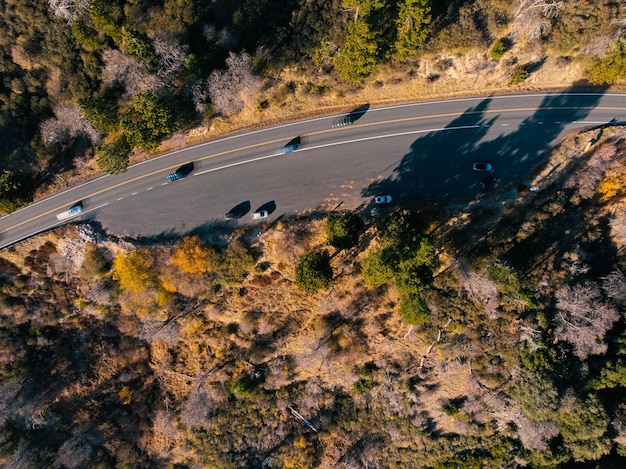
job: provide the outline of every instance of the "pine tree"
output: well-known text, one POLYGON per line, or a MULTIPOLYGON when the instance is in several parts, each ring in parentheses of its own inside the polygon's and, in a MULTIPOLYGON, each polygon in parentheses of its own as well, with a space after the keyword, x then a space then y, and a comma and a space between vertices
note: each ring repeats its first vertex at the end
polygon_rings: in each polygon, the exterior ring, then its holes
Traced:
POLYGON ((396 37, 394 58, 402 62, 406 60, 408 56, 415 54, 416 50, 423 44, 430 32, 429 26, 432 18, 430 0, 405 0, 400 4, 399 13, 396 21, 397 29, 397 37, 396 37))

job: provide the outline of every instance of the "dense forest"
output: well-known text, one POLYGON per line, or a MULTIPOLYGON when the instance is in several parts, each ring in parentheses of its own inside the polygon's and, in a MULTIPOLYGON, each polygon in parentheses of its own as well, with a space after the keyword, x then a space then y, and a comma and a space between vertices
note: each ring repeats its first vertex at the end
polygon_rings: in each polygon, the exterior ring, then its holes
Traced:
MULTIPOLYGON (((198 229, 181 238, 129 239, 87 223, 69 224, 0 251, 0 464, 9 468, 327 468, 624 467, 626 463, 626 132, 617 124, 569 136, 523 178, 528 182, 483 192, 463 208, 417 202, 376 212, 344 210, 289 217, 257 230, 221 225, 198 229)), ((165 139, 203 127, 250 125, 293 116, 319 105, 340 106, 354 98, 367 101, 470 90, 552 86, 571 80, 566 86, 621 86, 626 78, 626 7, 616 0, 459 0, 158 0, 0 0, 1 48, 0 57, 0 212, 9 213, 70 178, 99 171, 122 173, 134 158, 163 151, 165 139)))
MULTIPOLYGON (((111 173, 124 172, 133 153, 158 151, 160 143, 175 132, 183 132, 218 118, 229 119, 250 108, 257 113, 247 119, 268 122, 276 111, 285 118, 303 109, 289 100, 318 100, 307 104, 308 110, 321 103, 339 105, 355 92, 371 84, 373 92, 362 99, 386 98, 385 75, 392 86, 411 81, 431 85, 426 94, 445 89, 444 77, 454 71, 454 62, 470 61, 471 74, 458 79, 457 90, 463 90, 463 81, 481 83, 485 88, 521 84, 552 60, 557 68, 581 66, 571 78, 598 85, 613 84, 626 78, 626 48, 624 41, 624 5, 617 1, 491 0, 286 0, 278 2, 257 0, 215 1, 183 0, 55 0, 43 1, 1 0, 0 15, 2 29, 0 65, 0 212, 9 213, 41 194, 62 186, 69 173, 88 173, 87 167, 111 173), (492 75, 496 69, 501 73, 490 82, 481 82, 479 77, 492 75)), ((550 86, 559 73, 547 73, 538 86, 550 86)))

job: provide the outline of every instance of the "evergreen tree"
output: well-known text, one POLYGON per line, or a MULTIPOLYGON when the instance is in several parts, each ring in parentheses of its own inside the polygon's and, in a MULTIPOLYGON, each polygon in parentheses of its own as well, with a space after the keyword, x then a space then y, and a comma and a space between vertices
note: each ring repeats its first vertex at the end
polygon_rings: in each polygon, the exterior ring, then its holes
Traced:
POLYGON ((328 252, 324 251, 314 251, 303 255, 296 266, 295 271, 295 278, 296 284, 300 289, 309 294, 314 294, 321 290, 327 289, 332 283, 333 277, 333 273, 328 252))
POLYGON ((423 44, 430 32, 429 26, 432 18, 430 0, 405 0, 400 3, 399 13, 396 21, 397 29, 394 58, 400 61, 405 61, 407 57, 415 53, 418 48, 423 44))
POLYGON ((365 19, 359 18, 358 20, 350 24, 344 45, 335 61, 335 66, 340 76, 352 82, 361 82, 372 73, 378 64, 378 36, 377 32, 372 30, 365 19))
POLYGON ((100 169, 111 174, 117 174, 124 173, 128 166, 131 148, 126 138, 123 136, 115 142, 108 144, 101 144, 96 149, 96 156, 98 165, 100 169))

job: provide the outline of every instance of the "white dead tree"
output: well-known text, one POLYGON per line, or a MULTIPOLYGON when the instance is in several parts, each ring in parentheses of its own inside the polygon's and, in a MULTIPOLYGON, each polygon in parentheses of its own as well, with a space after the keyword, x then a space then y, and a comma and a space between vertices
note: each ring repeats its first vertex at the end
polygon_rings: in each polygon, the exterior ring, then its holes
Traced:
POLYGON ((612 272, 602 279, 602 289, 609 298, 619 303, 626 301, 626 277, 618 270, 612 272))
POLYGON ((613 306, 606 303, 602 297, 600 288, 596 283, 586 282, 582 284, 571 286, 567 285, 556 292, 556 306, 557 310, 554 320, 556 326, 554 332, 555 340, 568 342, 573 345, 575 355, 583 361, 590 355, 606 353, 607 345, 604 341, 604 336, 619 318, 619 314, 613 306))
POLYGON ((165 80, 169 80, 175 76, 183 67, 184 60, 187 52, 187 46, 182 44, 177 39, 173 38, 163 31, 159 31, 155 36, 153 40, 153 46, 158 58, 159 65, 158 76, 165 80))
POLYGON ((197 112, 201 114, 205 111, 207 107, 207 103, 209 99, 209 93, 208 86, 204 80, 198 80, 191 85, 190 89, 191 99, 197 112))
POLYGON ((67 102, 56 105, 53 110, 54 116, 42 122, 40 126, 40 132, 42 140, 46 146, 67 141, 80 135, 85 135, 94 144, 100 140, 101 134, 82 114, 76 103, 67 102))
POLYGON ((233 114, 241 111, 248 100, 255 97, 260 87, 261 83, 260 78, 254 75, 252 69, 252 58, 248 53, 244 52, 237 54, 231 52, 226 60, 226 70, 216 70, 211 73, 208 84, 211 100, 219 112, 225 115, 233 114))
POLYGON ((610 222, 611 236, 618 250, 622 251, 626 246, 626 209, 622 207, 616 209, 611 218, 610 222))
POLYGON ((517 35, 525 38, 529 40, 537 39, 549 31, 552 25, 552 20, 558 17, 563 8, 563 1, 549 0, 520 0, 519 4, 513 16, 514 29, 517 35))
POLYGON ((86 11, 91 0, 49 0, 48 2, 51 9, 55 16, 65 19, 71 22, 78 18, 80 14, 86 11))
POLYGON ((126 92, 124 97, 129 98, 134 96, 143 91, 152 91, 158 89, 162 84, 160 78, 149 73, 144 64, 118 50, 109 49, 103 52, 102 59, 104 64, 102 74, 104 84, 119 83, 123 85, 126 92))

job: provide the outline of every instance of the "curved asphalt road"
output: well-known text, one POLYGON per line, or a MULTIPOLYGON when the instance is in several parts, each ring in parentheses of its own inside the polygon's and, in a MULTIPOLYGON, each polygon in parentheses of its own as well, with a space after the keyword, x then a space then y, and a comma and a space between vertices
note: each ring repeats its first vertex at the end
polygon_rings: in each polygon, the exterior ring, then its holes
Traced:
POLYGON ((39 201, 0 219, 0 249, 62 223, 89 220, 98 222, 106 229, 133 236, 181 235, 195 230, 223 228, 225 213, 235 208, 244 212, 242 219, 230 223, 247 224, 260 222, 251 218, 251 213, 260 208, 269 209, 271 221, 281 216, 334 207, 354 208, 370 201, 375 194, 390 194, 397 203, 415 200, 470 201, 480 190, 479 183, 484 175, 470 169, 474 161, 491 162, 500 184, 524 180, 525 176, 565 134, 584 128, 626 121, 626 94, 565 92, 559 93, 462 98, 370 108, 366 105, 352 112, 354 124, 341 127, 331 127, 338 115, 319 117, 232 135, 176 151, 133 166, 123 175, 105 176, 39 201), (59 223, 55 215, 81 200, 85 208, 80 216, 59 223), (194 171, 183 179, 169 183, 164 177, 181 165, 194 161, 194 171), (296 152, 276 155, 274 151, 299 135, 302 145, 296 152))

